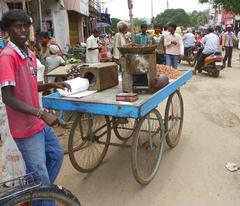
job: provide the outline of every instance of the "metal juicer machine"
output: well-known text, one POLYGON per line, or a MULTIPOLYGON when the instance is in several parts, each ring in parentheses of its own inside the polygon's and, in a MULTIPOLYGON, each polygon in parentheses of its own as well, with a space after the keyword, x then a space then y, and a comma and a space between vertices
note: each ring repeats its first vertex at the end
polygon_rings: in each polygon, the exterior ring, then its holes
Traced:
POLYGON ((153 44, 152 46, 136 48, 130 48, 132 47, 124 48, 119 48, 120 51, 123 55, 120 61, 121 66, 122 70, 122 88, 123 92, 132 93, 132 92, 137 93, 147 93, 150 88, 150 84, 151 80, 155 78, 157 73, 156 70, 156 54, 153 54, 153 50, 154 51, 156 47, 153 44))

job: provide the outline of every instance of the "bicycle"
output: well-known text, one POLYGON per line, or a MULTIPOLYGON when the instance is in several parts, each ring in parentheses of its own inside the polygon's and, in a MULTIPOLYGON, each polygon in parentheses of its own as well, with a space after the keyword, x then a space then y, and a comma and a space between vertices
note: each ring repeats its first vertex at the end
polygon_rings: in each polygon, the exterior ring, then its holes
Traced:
POLYGON ((0 183, 0 205, 9 206, 31 206, 36 200, 47 201, 55 201, 57 206, 81 206, 80 202, 70 191, 63 187, 56 185, 42 185, 40 178, 35 172, 33 172, 26 175, 7 181, 0 183))

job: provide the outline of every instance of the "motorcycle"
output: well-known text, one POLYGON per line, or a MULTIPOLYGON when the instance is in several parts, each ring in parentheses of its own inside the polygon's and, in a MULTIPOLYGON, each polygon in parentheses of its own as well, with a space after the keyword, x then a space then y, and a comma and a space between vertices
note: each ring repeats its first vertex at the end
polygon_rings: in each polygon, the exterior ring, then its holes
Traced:
MULTIPOLYGON (((210 75, 214 77, 219 77, 220 71, 224 68, 223 61, 223 57, 221 52, 219 51, 216 52, 211 54, 204 59, 204 63, 202 67, 198 71, 200 74, 203 71, 205 71, 210 75)), ((197 58, 198 60, 204 48, 204 45, 200 42, 199 42, 195 45, 198 47, 197 58)), ((196 70, 194 72, 196 75, 196 70)))
POLYGON ((220 71, 224 68, 223 63, 223 57, 221 52, 216 52, 208 56, 204 59, 204 63, 202 68, 197 72, 202 73, 200 72, 205 71, 209 74, 214 77, 219 77, 220 71))
POLYGON ((198 49, 197 47, 191 47, 193 48, 189 48, 185 54, 183 55, 185 56, 181 56, 180 61, 183 60, 183 61, 187 61, 189 65, 193 67, 196 63, 197 59, 197 55, 198 49))

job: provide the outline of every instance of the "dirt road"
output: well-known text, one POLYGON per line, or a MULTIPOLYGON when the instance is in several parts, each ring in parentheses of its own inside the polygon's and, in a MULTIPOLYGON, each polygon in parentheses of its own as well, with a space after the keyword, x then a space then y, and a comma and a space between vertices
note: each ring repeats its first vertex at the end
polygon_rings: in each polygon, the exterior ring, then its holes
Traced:
POLYGON ((89 174, 82 174, 74 170, 66 156, 62 170, 58 179, 58 183, 65 186, 74 192, 79 198, 83 205, 90 206, 182 206, 211 206, 215 205, 220 206, 236 206, 240 205, 240 172, 232 173, 228 172, 225 168, 226 162, 235 162, 240 164, 240 91, 240 65, 235 54, 233 61, 233 68, 226 68, 221 74, 219 78, 213 78, 203 74, 194 76, 188 84, 181 89, 185 105, 185 115, 184 126, 181 140, 175 149, 169 149, 165 143, 165 149, 162 161, 158 172, 155 178, 149 185, 144 187, 139 185, 134 179, 132 175, 130 161, 130 151, 126 149, 110 148, 103 164, 96 170, 89 174))

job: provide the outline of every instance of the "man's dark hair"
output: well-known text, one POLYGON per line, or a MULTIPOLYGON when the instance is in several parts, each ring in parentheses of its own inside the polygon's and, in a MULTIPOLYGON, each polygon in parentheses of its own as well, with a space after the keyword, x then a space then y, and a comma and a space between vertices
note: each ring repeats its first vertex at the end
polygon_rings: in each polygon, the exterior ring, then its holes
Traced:
POLYGON ((170 23, 169 22, 168 27, 170 27, 174 28, 175 31, 177 26, 175 25, 177 24, 172 23, 170 23))
POLYGON ((155 24, 154 25, 154 30, 155 28, 159 28, 163 29, 163 25, 161 24, 157 24, 159 23, 155 24))
POLYGON ((141 30, 143 28, 147 28, 147 24, 143 23, 145 24, 141 24, 141 30))
POLYGON ((39 36, 43 38, 51 39, 50 38, 49 33, 47 32, 40 32, 39 36))
POLYGON ((210 33, 214 32, 214 29, 211 27, 208 28, 208 33, 210 33))
POLYGON ((8 30, 11 25, 16 22, 22 22, 26 23, 30 25, 31 24, 31 20, 29 16, 24 10, 20 9, 13 9, 9 11, 2 16, 2 22, 4 30, 8 30))
POLYGON ((96 28, 94 29, 93 29, 92 33, 100 33, 100 30, 96 28))

